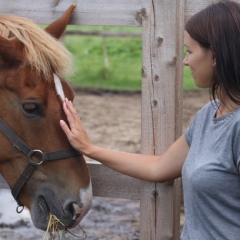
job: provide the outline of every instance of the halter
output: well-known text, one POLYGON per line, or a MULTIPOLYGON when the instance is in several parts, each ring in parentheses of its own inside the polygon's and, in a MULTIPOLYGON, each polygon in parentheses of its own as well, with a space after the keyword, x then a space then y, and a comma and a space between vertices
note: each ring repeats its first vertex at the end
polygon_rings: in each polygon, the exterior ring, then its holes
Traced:
POLYGON ((15 147, 20 151, 21 151, 28 157, 29 161, 28 165, 27 165, 13 187, 11 191, 12 194, 18 205, 17 209, 15 210, 19 213, 23 212, 24 206, 20 201, 18 197, 19 194, 25 183, 26 183, 38 166, 42 164, 47 161, 51 161, 56 160, 79 156, 83 154, 74 149, 73 148, 51 152, 44 152, 40 150, 31 148, 20 138, 13 131, 0 117, 0 131, 10 140, 14 147, 15 147), (35 158, 40 157, 40 161, 38 162, 34 161, 33 158, 35 155, 35 158))

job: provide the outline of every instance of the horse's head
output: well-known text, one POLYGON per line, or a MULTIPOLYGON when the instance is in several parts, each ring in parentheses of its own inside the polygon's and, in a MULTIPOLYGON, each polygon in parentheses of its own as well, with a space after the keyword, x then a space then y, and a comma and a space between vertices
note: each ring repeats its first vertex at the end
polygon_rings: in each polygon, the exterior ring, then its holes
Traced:
POLYGON ((90 178, 87 166, 82 156, 66 152, 59 151, 72 148, 60 127, 59 120, 63 119, 67 120, 62 108, 62 102, 65 97, 73 101, 73 91, 67 82, 63 78, 70 64, 70 56, 68 52, 56 39, 62 35, 75 6, 71 6, 63 16, 43 30, 29 20, 20 17, 0 16, 0 117, 21 140, 15 137, 10 137, 4 131, 0 130, 0 172, 14 191, 16 200, 30 210, 34 226, 46 231, 50 213, 55 216, 65 225, 61 228, 71 228, 77 225, 90 208, 92 195, 90 178), (22 144, 27 144, 28 150, 21 149, 22 144), (30 149, 40 149, 31 153, 27 153, 30 149), (49 157, 53 161, 46 161, 49 157), (15 138, 14 142, 9 140, 15 138))

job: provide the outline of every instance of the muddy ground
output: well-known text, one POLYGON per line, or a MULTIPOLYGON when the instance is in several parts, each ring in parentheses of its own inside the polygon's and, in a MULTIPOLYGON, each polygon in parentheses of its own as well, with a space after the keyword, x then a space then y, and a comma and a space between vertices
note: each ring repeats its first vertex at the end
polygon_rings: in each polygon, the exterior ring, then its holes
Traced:
MULTIPOLYGON (((133 94, 101 92, 97 91, 93 92, 79 91, 78 89, 74 103, 82 119, 92 141, 97 144, 104 147, 137 153, 140 153, 140 138, 141 98, 140 94, 132 93, 133 94)), ((82 221, 81 226, 87 233, 89 240, 135 240, 139 239, 139 202, 137 201, 118 199, 110 199, 95 197, 93 201, 92 207, 86 218, 82 221)), ((35 240, 42 239, 44 233, 35 229, 27 220, 14 221, 14 216, 11 224, 5 224, 1 216, 1 205, 0 208, 0 240, 35 240)), ((189 92, 184 94, 183 109, 183 130, 188 126, 195 114, 209 99, 207 92, 189 92)), ((75 229, 74 232, 81 236, 81 229, 75 229)), ((15 204, 13 200, 13 207, 8 211, 15 211, 15 204)), ((68 235, 70 239, 76 239, 68 235)))

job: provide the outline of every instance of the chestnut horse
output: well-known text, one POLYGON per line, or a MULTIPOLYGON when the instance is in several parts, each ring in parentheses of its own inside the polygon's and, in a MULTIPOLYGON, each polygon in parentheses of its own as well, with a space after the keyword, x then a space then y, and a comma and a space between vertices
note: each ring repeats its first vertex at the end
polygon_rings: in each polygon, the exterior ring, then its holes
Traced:
POLYGON ((76 5, 72 5, 61 17, 43 30, 30 20, 21 17, 0 15, 0 136, 0 171, 12 190, 12 194, 20 206, 25 206, 30 210, 32 221, 36 227, 43 230, 47 229, 50 213, 58 218, 64 225, 61 229, 73 228, 78 224, 90 208, 92 197, 91 181, 86 163, 82 155, 71 147, 59 123, 60 119, 67 120, 62 108, 62 104, 65 98, 73 100, 73 91, 67 82, 63 79, 71 70, 71 55, 62 44, 57 41, 64 32, 76 5))

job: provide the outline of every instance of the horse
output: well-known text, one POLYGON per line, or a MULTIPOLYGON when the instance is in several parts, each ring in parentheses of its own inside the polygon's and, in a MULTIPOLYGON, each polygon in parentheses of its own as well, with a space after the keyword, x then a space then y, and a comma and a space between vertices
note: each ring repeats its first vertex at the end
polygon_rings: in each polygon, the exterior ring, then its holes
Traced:
POLYGON ((0 15, 0 147, 0 172, 10 187, 13 195, 18 204, 17 212, 21 212, 23 206, 29 209, 32 221, 36 228, 43 230, 47 229, 50 214, 54 215, 62 224, 59 229, 67 229, 72 228, 79 224, 82 219, 90 209, 92 196, 91 178, 83 155, 72 148, 59 124, 60 119, 67 120, 62 107, 63 101, 67 98, 73 101, 74 93, 69 83, 64 80, 72 70, 72 58, 70 53, 58 40, 64 32, 71 18, 75 5, 71 5, 63 15, 44 29, 29 19, 17 16, 5 15, 0 15))

